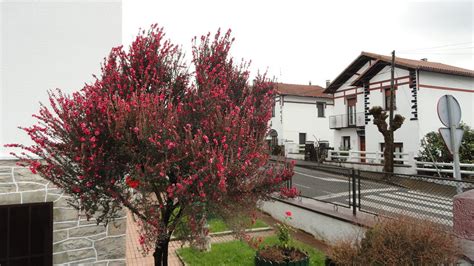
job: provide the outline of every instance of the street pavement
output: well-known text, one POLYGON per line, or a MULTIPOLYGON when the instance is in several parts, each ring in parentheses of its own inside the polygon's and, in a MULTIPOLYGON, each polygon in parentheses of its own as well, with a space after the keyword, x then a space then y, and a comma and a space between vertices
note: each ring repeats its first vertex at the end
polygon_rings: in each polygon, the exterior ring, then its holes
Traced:
MULTIPOLYGON (((360 187, 360 210, 368 212, 390 216, 401 214, 426 219, 448 226, 452 226, 452 198, 440 196, 392 185, 369 181, 365 180, 361 180, 360 187)), ((301 167, 294 167, 293 185, 301 191, 301 195, 304 197, 348 207, 350 206, 351 202, 350 186, 349 177, 301 167)))

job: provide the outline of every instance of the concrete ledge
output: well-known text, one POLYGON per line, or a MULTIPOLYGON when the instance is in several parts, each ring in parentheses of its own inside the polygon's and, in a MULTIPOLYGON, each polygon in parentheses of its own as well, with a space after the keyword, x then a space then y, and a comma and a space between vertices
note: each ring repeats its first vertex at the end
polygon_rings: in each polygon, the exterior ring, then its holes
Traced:
MULTIPOLYGON (((273 229, 273 228, 266 226, 268 227, 253 228, 249 229, 245 229, 244 232, 249 233, 263 232, 268 231, 272 231, 273 229)), ((210 238, 211 237, 215 237, 227 235, 231 235, 235 233, 235 232, 231 230, 229 230, 225 231, 217 232, 213 233, 209 233, 210 238)), ((172 236, 170 239, 170 241, 179 241, 184 239, 182 238, 172 236)))
POLYGON ((364 234, 367 228, 374 224, 378 218, 374 215, 363 213, 358 213, 356 218, 352 214, 352 210, 342 207, 334 208, 334 205, 301 198, 299 199, 282 199, 274 198, 274 201, 266 201, 261 204, 260 209, 269 214, 278 221, 285 221, 285 211, 292 211, 292 220, 286 221, 292 226, 308 233, 319 239, 330 243, 342 239, 360 239, 364 234))

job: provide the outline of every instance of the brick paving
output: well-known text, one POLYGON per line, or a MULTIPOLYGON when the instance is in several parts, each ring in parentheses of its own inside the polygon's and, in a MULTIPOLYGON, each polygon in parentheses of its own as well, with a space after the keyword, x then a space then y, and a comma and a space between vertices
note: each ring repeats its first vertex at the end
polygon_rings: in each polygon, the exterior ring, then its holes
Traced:
MULTIPOLYGON (((139 237, 137 231, 137 226, 131 214, 128 212, 127 219, 126 249, 126 265, 129 266, 148 265, 153 266, 154 264, 153 257, 151 252, 145 256, 142 255, 138 241, 139 237)), ((168 266, 181 266, 183 265, 176 254, 176 250, 181 248, 181 241, 171 241, 169 247, 168 266)), ((231 241, 235 239, 233 235, 220 235, 218 236, 213 236, 211 239, 211 243, 218 243, 227 242, 231 241)), ((273 231, 262 231, 260 232, 251 233, 252 236, 260 236, 264 237, 273 234, 273 231)), ((186 243, 185 247, 189 245, 186 243)))

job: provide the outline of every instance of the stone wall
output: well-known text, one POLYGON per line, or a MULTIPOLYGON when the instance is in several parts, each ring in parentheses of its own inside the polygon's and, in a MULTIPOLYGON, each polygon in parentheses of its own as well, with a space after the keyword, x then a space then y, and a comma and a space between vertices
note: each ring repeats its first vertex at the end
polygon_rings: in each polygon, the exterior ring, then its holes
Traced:
POLYGON ((88 221, 67 203, 68 196, 48 181, 37 175, 32 174, 29 169, 15 166, 15 162, 11 161, 0 161, 0 205, 42 202, 53 202, 53 263, 63 265, 89 264, 90 265, 125 265, 126 243, 125 245, 126 217, 125 213, 119 218, 105 226, 101 224, 97 225, 94 219, 88 221))
POLYGON ((453 200, 453 229, 458 238, 462 252, 469 261, 474 265, 474 198, 474 190, 470 190, 463 193, 456 195, 453 200))

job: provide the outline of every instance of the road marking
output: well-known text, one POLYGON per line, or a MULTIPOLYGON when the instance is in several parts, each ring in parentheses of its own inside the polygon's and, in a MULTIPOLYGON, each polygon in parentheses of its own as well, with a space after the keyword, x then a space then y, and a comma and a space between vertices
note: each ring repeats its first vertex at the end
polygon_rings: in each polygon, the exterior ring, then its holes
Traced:
MULTIPOLYGON (((367 193, 380 192, 385 192, 398 191, 398 188, 383 188, 381 189, 369 189, 361 190, 361 194, 367 193)), ((317 197, 312 197, 315 199, 325 200, 326 199, 335 198, 349 195, 349 193, 347 190, 346 192, 336 193, 329 195, 317 197)))
POLYGON ((307 174, 300 172, 294 171, 294 173, 305 176, 310 177, 312 178, 321 180, 331 182, 336 182, 345 183, 349 182, 347 180, 343 180, 335 178, 329 178, 319 177, 307 174))
POLYGON ((398 214, 407 215, 412 217, 425 219, 430 220, 436 223, 440 223, 445 224, 452 226, 453 224, 452 219, 451 219, 447 217, 444 219, 443 218, 434 216, 429 214, 417 212, 406 210, 401 209, 389 206, 383 205, 383 208, 378 208, 370 206, 369 207, 373 209, 377 209, 376 213, 380 213, 380 210, 387 212, 393 213, 394 214, 398 214))
POLYGON ((310 189, 312 188, 310 187, 299 184, 295 183, 296 186, 302 187, 310 189))
POLYGON ((349 177, 344 175, 343 173, 339 174, 336 174, 327 172, 314 169, 310 169, 298 167, 296 165, 295 170, 301 169, 298 171, 304 170, 312 172, 322 173, 322 174, 336 178, 342 178, 340 177, 347 178, 349 177))
POLYGON ((416 195, 420 195, 420 196, 432 198, 434 200, 439 200, 448 201, 452 200, 452 198, 437 196, 430 194, 420 192, 411 190, 406 192, 411 193, 416 195))
POLYGON ((409 195, 396 195, 384 193, 380 195, 382 195, 386 197, 394 199, 395 201, 402 202, 402 206, 406 201, 417 204, 422 204, 430 206, 435 206, 435 207, 444 209, 448 211, 452 211, 452 206, 448 204, 445 203, 447 202, 442 203, 438 202, 429 201, 429 199, 416 199, 412 198, 411 199, 409 195))
MULTIPOLYGON (((409 208, 415 210, 423 211, 435 214, 439 214, 445 216, 452 217, 452 212, 450 211, 445 211, 439 210, 435 208, 427 207, 413 204, 404 202, 400 204, 395 204, 397 203, 392 200, 390 200, 386 198, 374 195, 368 195, 370 196, 365 196, 364 199, 368 198, 369 199, 375 200, 381 202, 399 206, 402 207, 409 208)), ((381 209, 382 210, 389 211, 389 209, 398 209, 400 213, 402 213, 407 210, 394 207, 387 206, 387 205, 375 202, 372 202, 376 205, 382 206, 380 207, 374 207, 374 205, 367 205, 368 207, 381 209)), ((361 204, 363 208, 364 207, 363 200, 361 200, 361 204)), ((432 206, 435 207, 437 206, 432 206)))
POLYGON ((433 197, 425 196, 426 195, 416 193, 416 192, 409 191, 407 192, 395 192, 394 194, 402 195, 402 194, 409 197, 414 198, 425 200, 427 200, 438 203, 443 204, 447 204, 451 205, 452 203, 452 199, 446 198, 442 200, 443 199, 438 199, 433 197))

